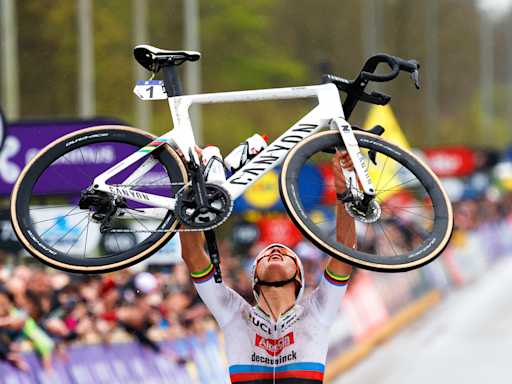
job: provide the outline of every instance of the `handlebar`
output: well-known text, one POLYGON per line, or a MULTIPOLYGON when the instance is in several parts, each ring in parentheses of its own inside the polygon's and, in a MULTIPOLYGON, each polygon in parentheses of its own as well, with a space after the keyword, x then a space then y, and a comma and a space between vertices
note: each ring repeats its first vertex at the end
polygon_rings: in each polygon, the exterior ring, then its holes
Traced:
POLYGON ((339 90, 346 92, 348 96, 343 105, 345 116, 347 120, 359 100, 374 104, 385 105, 390 102, 390 96, 373 91, 371 95, 365 93, 364 90, 369 81, 380 82, 386 82, 392 80, 397 77, 400 71, 405 71, 411 73, 411 77, 414 82, 417 89, 419 89, 418 78, 418 70, 420 67, 418 61, 414 60, 407 61, 396 57, 385 54, 377 54, 368 59, 360 73, 356 79, 351 81, 331 75, 323 75, 323 83, 334 83, 339 90), (374 73, 379 63, 387 63, 391 70, 388 74, 376 74, 374 73))
POLYGON ((371 57, 364 66, 359 76, 363 80, 369 80, 377 82, 384 82, 392 80, 398 76, 400 70, 412 73, 420 68, 419 63, 415 60, 406 61, 397 57, 390 56, 386 54, 378 54, 371 57), (381 75, 372 73, 376 70, 378 63, 387 63, 391 69, 390 73, 381 75))

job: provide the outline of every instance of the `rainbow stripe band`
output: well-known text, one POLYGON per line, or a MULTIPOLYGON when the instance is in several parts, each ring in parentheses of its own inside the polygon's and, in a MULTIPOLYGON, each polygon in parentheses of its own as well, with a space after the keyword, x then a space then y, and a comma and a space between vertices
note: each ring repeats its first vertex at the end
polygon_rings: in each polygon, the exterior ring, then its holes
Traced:
POLYGON ((324 274, 324 276, 328 282, 334 285, 341 286, 343 286, 347 285, 350 277, 350 274, 345 276, 339 276, 334 274, 326 267, 324 274))
POLYGON ((150 152, 156 148, 157 147, 165 143, 165 141, 155 141, 151 142, 144 147, 139 150, 138 152, 150 152))
POLYGON ((256 309, 266 317, 270 319, 272 317, 262 309, 258 306, 260 305, 256 305, 256 309))
POLYGON ((293 304, 293 305, 283 312, 280 316, 280 318, 283 318, 284 317, 289 313, 295 308, 296 304, 293 304))
POLYGON ((232 383, 256 383, 260 380, 285 379, 293 378, 302 379, 304 383, 321 383, 323 379, 325 366, 319 363, 294 363, 281 366, 241 365, 234 365, 229 368, 230 378, 232 383))
POLYGON ((203 283, 209 280, 214 276, 215 270, 214 266, 210 263, 210 264, 207 269, 201 272, 195 273, 191 273, 191 276, 194 283, 199 284, 203 283))

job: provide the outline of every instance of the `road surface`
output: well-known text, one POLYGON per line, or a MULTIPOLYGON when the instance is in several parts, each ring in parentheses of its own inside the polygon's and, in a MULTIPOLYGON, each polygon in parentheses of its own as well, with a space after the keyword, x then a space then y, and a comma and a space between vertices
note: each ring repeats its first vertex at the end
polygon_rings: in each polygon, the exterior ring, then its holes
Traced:
POLYGON ((361 362, 334 380, 331 384, 484 384, 512 384, 512 256, 499 261, 473 282, 446 295, 443 300, 422 318, 406 328, 389 341, 379 346, 361 362))

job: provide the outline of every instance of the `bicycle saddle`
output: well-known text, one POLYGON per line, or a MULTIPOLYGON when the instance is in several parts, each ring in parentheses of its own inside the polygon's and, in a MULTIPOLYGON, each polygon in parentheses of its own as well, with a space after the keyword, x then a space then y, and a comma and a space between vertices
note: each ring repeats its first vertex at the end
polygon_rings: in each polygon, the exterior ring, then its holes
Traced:
POLYGON ((134 55, 136 60, 145 68, 153 72, 157 72, 163 65, 172 63, 178 65, 186 61, 196 61, 200 59, 201 55, 199 52, 193 51, 180 51, 164 50, 148 45, 139 45, 134 48, 134 55))

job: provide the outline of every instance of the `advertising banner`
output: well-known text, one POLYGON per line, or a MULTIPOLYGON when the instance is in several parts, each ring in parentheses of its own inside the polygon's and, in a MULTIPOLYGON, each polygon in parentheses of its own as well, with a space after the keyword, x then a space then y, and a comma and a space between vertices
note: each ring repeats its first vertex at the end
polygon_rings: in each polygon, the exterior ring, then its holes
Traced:
POLYGON ((184 356, 188 358, 187 362, 179 363, 156 353, 135 343, 115 344, 109 346, 97 344, 91 345, 82 345, 68 351, 69 361, 64 362, 54 358, 52 362, 52 372, 45 372, 39 360, 34 353, 24 354, 24 358, 30 367, 30 372, 25 373, 0 360, 0 384, 169 384, 173 383, 188 384, 210 383, 215 384, 229 384, 229 378, 227 365, 217 332, 210 332, 201 337, 193 336, 171 342, 161 342, 161 346, 177 356, 184 356))
POLYGON ((465 177, 470 175, 475 171, 476 167, 475 157, 473 152, 469 147, 461 145, 451 146, 432 148, 427 148, 423 149, 427 164, 434 172, 439 177, 465 177))
MULTIPOLYGON (((33 122, 13 123, 9 125, 9 131, 0 154, 0 195, 10 195, 13 186, 21 171, 25 166, 40 150, 53 141, 69 133, 88 127, 102 125, 119 125, 120 121, 106 120, 82 120, 55 122, 33 122)), ((83 155, 87 158, 87 153, 83 155)))

